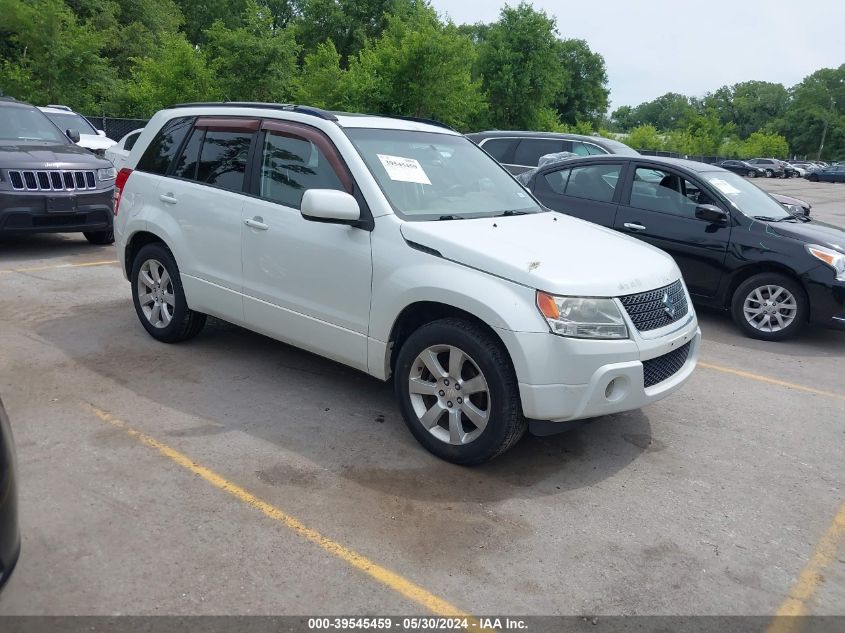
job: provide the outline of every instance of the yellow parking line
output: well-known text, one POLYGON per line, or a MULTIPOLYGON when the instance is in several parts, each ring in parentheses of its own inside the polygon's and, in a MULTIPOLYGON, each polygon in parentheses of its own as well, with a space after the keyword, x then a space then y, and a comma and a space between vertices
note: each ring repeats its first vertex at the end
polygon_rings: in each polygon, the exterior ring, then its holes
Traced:
POLYGON ((840 400, 845 401, 845 395, 818 389, 762 375, 704 362, 699 362, 698 366, 704 368, 731 374, 742 377, 766 383, 785 387, 804 392, 840 400))
POLYGON ((831 524, 815 548, 810 559, 793 584, 787 596, 781 604, 776 613, 775 617, 767 629, 765 633, 791 633, 798 630, 800 626, 800 619, 795 616, 807 615, 807 603, 813 596, 824 579, 823 574, 826 568, 832 561, 837 559, 837 550, 842 539, 845 534, 845 502, 840 507, 831 524))
POLYGON ((130 436, 146 446, 156 449, 160 454, 198 476, 217 488, 230 494, 244 503, 260 511, 268 517, 348 564, 369 576, 381 584, 439 616, 462 618, 471 618, 468 614, 397 573, 385 568, 356 552, 308 527, 295 518, 207 468, 197 463, 186 455, 151 437, 133 428, 123 421, 87 402, 86 407, 101 420, 124 431, 130 436))
POLYGON ((100 261, 75 264, 67 264, 47 266, 0 270, 0 274, 4 274, 28 272, 34 272, 59 269, 87 267, 109 265, 118 263, 118 260, 103 260, 105 261, 100 261))

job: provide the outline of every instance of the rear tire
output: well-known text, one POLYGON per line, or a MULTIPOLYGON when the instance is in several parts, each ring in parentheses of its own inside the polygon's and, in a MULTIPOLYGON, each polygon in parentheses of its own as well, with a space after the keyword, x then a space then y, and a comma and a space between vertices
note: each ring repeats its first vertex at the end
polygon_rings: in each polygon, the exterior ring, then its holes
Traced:
POLYGON ((453 463, 467 465, 485 462, 507 451, 522 437, 528 427, 522 412, 517 380, 508 355, 501 342, 481 325, 465 319, 447 318, 424 325, 411 334, 400 349, 395 368, 394 385, 401 412, 410 431, 421 444, 436 456, 453 463))
POLYGON ((797 335, 807 324, 809 313, 809 302, 801 284, 789 276, 778 273, 759 273, 741 283, 734 292, 731 303, 731 313, 734 321, 747 336, 765 341, 781 341, 797 335))
POLYGON ((766 178, 770 178, 774 177, 774 174, 773 170, 767 169, 766 172, 766 178))
POLYGON ((757 172, 754 170, 750 170, 747 175, 748 175, 749 178, 756 178, 757 176, 757 172))
POLYGON ((133 301, 139 320, 150 335, 162 342, 171 343, 181 342, 197 335, 206 323, 206 315, 192 310, 188 306, 175 260, 169 249, 163 243, 151 243, 141 248, 133 261, 130 277, 131 281, 133 301))
POLYGON ((82 233, 88 242, 94 245, 107 245, 115 243, 113 228, 105 231, 87 232, 82 233))

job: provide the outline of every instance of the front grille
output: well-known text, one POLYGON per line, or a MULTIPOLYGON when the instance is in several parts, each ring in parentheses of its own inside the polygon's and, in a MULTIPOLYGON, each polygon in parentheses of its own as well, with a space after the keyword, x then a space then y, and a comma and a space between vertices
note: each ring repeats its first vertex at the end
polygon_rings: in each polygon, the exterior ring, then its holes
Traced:
POLYGON ((688 358, 691 346, 691 341, 681 347, 663 355, 643 362, 644 387, 650 387, 659 383, 669 378, 680 370, 683 366, 688 358))
POLYGON ((686 297, 682 283, 678 280, 672 284, 658 289, 642 293, 624 296, 619 298, 637 330, 642 331, 653 330, 671 324, 686 316, 688 309, 686 297))
POLYGON ((14 191, 62 191, 91 190, 96 189, 95 171, 75 170, 8 170, 9 180, 14 191))

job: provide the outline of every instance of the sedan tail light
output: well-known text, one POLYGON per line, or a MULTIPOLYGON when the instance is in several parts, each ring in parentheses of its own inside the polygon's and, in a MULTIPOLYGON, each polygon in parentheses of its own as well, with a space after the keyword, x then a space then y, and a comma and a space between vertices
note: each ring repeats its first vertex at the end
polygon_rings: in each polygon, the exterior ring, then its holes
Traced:
POLYGON ((127 181, 133 170, 129 168, 122 168, 117 174, 114 187, 113 200, 113 210, 114 216, 118 215, 120 199, 121 199, 122 191, 127 181))

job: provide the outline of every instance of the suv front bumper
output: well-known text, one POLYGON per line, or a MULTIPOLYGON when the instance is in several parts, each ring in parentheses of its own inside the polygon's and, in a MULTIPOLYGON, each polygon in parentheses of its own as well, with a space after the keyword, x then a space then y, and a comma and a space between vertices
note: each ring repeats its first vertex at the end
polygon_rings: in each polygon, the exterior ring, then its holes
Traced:
POLYGON ((523 412, 527 419, 560 422, 600 416, 636 409, 664 398, 682 386, 693 372, 698 359, 701 336, 693 310, 683 324, 660 336, 647 339, 635 334, 632 339, 618 341, 574 339, 557 336, 550 333, 532 333, 497 330, 511 353, 518 379, 523 412), (650 386, 645 385, 644 362, 652 366, 685 345, 690 345, 682 364, 666 378, 650 386))
POLYGON ((4 191, 0 192, 0 233, 73 232, 104 231, 112 229, 113 215, 112 207, 113 188, 82 192, 20 192, 4 191))

